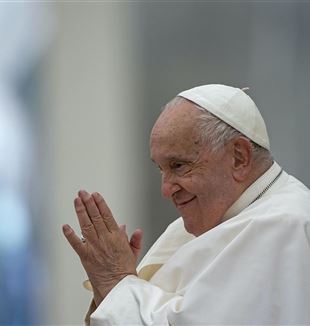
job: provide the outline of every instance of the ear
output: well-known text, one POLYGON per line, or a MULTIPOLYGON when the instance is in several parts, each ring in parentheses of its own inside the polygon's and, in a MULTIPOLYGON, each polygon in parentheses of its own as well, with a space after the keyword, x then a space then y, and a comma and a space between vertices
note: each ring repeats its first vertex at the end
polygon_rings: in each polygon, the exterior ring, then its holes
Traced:
POLYGON ((232 152, 233 156, 232 173, 234 179, 238 182, 242 182, 246 180, 251 170, 252 162, 252 147, 250 142, 247 138, 243 137, 238 137, 232 141, 232 152))

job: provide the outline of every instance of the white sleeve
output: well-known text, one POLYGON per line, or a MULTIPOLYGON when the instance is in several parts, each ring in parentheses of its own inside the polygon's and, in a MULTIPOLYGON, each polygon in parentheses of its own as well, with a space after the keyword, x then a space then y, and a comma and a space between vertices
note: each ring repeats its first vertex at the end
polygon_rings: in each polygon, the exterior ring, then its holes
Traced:
POLYGON ((179 296, 174 293, 168 293, 154 285, 133 275, 130 275, 121 280, 111 291, 101 303, 96 310, 91 316, 90 325, 92 326, 113 325, 169 325, 168 316, 169 312, 177 311, 183 297, 179 296))
POLYGON ((182 247, 169 262, 161 267, 152 279, 152 283, 131 275, 126 277, 116 285, 91 316, 91 326, 114 325, 229 325, 310 325, 310 312, 309 308, 310 296, 310 281, 309 236, 307 232, 309 221, 304 222, 285 214, 281 216, 264 218, 248 223, 234 223, 234 228, 224 225, 219 229, 212 231, 182 247))

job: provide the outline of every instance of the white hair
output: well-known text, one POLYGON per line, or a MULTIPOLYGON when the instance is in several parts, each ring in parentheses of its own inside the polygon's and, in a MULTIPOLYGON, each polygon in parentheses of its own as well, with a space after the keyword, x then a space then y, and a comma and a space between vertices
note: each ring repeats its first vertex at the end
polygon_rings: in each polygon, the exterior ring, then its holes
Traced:
MULTIPOLYGON (((252 152, 254 161, 261 160, 268 162, 272 161, 272 156, 269 150, 266 149, 254 142, 250 139, 211 113, 207 110, 194 103, 195 106, 201 113, 197 122, 198 129, 201 136, 201 140, 209 147, 212 152, 217 152, 224 149, 225 145, 234 139, 240 137, 244 137, 249 140, 251 144, 252 152)), ((169 107, 174 106, 185 101, 187 102, 189 101, 181 97, 177 96, 164 107, 164 109, 169 107)))

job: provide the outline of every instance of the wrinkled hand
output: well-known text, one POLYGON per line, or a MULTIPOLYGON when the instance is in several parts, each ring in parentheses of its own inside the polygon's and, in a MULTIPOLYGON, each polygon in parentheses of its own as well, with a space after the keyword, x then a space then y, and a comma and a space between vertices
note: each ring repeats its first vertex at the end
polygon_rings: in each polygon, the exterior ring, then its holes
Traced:
POLYGON ((94 291, 94 298, 97 306, 117 283, 126 276, 131 274, 136 275, 136 264, 138 256, 141 250, 142 231, 138 229, 134 233, 129 242, 124 226, 119 227, 103 198, 98 192, 91 195, 85 191, 79 191, 78 197, 74 201, 75 208, 82 234, 86 241, 80 239, 69 225, 63 225, 63 232, 72 247, 80 257, 82 264, 86 271, 94 291))

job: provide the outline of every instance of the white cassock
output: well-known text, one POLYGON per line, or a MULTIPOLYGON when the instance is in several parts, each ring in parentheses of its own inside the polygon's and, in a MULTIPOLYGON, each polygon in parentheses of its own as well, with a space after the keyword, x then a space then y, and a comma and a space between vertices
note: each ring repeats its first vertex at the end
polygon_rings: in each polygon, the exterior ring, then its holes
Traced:
POLYGON ((114 288, 91 315, 91 325, 230 325, 234 324, 247 325, 298 325, 303 324, 310 325, 310 190, 297 180, 282 170, 275 162, 270 169, 248 188, 226 213, 223 223, 198 237, 194 237, 186 232, 181 218, 172 223, 148 252, 138 267, 139 277, 127 276, 114 288))

